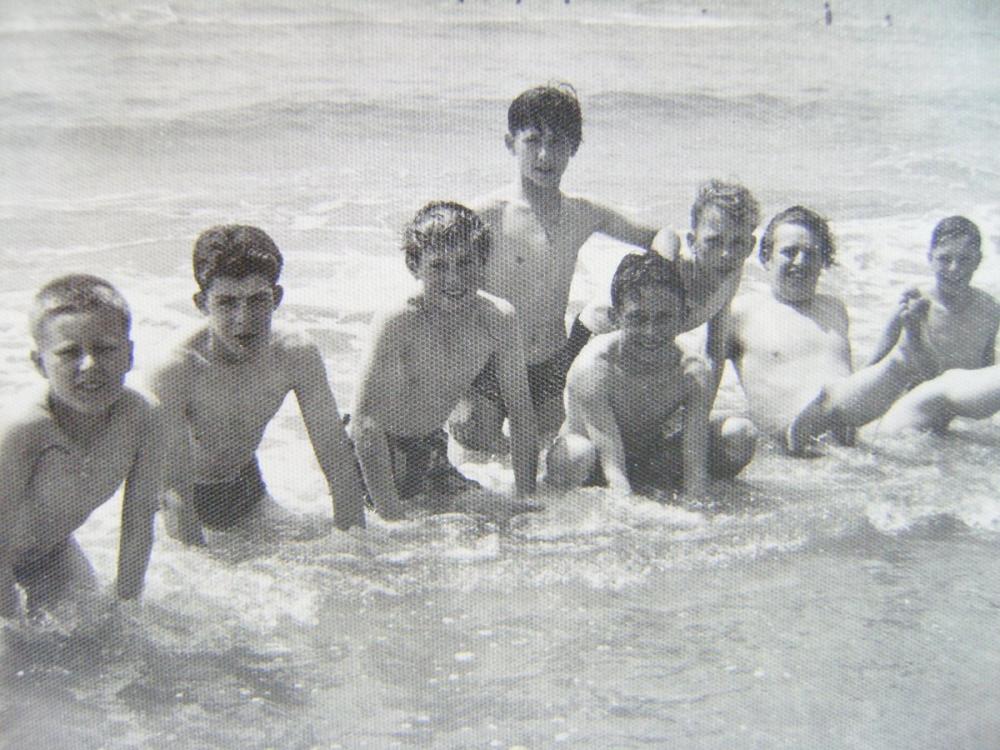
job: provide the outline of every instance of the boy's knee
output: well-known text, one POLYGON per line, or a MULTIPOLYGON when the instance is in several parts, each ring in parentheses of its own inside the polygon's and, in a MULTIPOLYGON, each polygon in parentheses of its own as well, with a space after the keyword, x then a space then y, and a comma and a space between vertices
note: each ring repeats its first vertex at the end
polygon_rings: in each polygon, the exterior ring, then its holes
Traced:
POLYGON ((727 464, 733 467, 738 467, 737 471, 743 468, 750 462, 754 455, 758 439, 758 431, 749 419, 742 417, 728 417, 719 425, 718 438, 719 447, 727 464))
POLYGON ((462 399, 449 418, 448 431, 452 438, 464 448, 479 451, 495 451, 502 442, 502 416, 495 405, 483 398, 474 397, 462 399))
POLYGON ((544 479, 550 485, 563 489, 583 485, 589 476, 598 457, 596 449, 591 441, 584 436, 571 434, 559 437, 551 447, 546 458, 546 471, 544 479))

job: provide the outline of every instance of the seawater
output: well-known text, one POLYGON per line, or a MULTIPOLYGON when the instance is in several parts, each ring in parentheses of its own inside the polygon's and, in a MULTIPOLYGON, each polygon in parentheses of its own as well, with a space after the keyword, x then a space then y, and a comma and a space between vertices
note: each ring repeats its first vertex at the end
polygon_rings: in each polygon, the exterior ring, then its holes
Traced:
MULTIPOLYGON (((945 214, 964 213, 981 225, 985 255, 976 283, 1000 294, 1000 160, 994 140, 1000 112, 1000 16, 994 3, 914 1, 893 9, 871 0, 834 2, 834 26, 825 29, 816 3, 776 2, 396 2, 44 2, 0 4, 0 208, 4 229, 0 294, 0 398, 14 398, 37 378, 28 361, 25 312, 33 290, 58 272, 95 271, 119 285, 135 309, 136 387, 168 346, 200 322, 191 301, 190 243, 208 225, 235 220, 264 226, 287 254, 280 322, 307 330, 320 342, 340 407, 348 408, 371 317, 381 304, 412 289, 398 250, 398 231, 428 199, 470 199, 511 179, 513 166, 502 142, 508 100, 530 84, 566 79, 580 91, 585 141, 566 174, 564 188, 608 202, 645 222, 684 227, 696 185, 711 175, 744 181, 769 214, 797 202, 830 216, 838 241, 838 265, 821 282, 850 305, 855 360, 862 363, 901 288, 928 280, 924 256, 930 229, 945 214)), ((329 533, 329 501, 292 398, 266 433, 260 456, 271 494, 305 525, 253 544, 232 540, 207 553, 183 548, 158 531, 142 606, 112 613, 100 601, 8 634, 0 668, 0 746, 15 748, 650 747, 721 748, 993 748, 1000 737, 997 632, 1000 616, 998 422, 959 423, 949 438, 890 439, 871 429, 863 446, 810 461, 790 461, 765 444, 747 471, 703 508, 628 501, 601 489, 543 496, 544 512, 511 517, 492 509, 385 524, 373 518, 367 533, 329 533)), ((99 509, 78 535, 104 582, 114 578, 119 502, 99 509)), ((595 237, 583 250, 572 305, 603 289, 625 248, 595 237)), ((470 462, 466 470, 503 492, 512 484, 508 465, 470 462)), ((730 373, 720 398, 738 408, 741 397, 730 373)), ((745 284, 760 289, 764 275, 750 262, 745 284)))

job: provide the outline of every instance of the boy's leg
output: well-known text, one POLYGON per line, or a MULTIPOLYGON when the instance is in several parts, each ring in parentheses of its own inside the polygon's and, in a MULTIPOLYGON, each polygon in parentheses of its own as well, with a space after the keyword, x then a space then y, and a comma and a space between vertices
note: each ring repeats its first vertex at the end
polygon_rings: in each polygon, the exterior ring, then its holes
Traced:
POLYGON ((585 485, 594 473, 598 462, 597 452, 592 442, 585 436, 576 434, 569 434, 558 437, 549 450, 546 457, 543 481, 552 486, 562 489, 567 489, 585 485))
POLYGON ((730 478, 741 472, 753 458, 757 442, 757 431, 749 418, 740 416, 712 415, 710 422, 709 475, 714 478, 730 478))
POLYGON ((879 432, 897 432, 907 430, 943 430, 954 417, 977 419, 985 419, 1000 411, 1000 364, 974 370, 950 370, 938 377, 923 383, 905 395, 888 411, 878 427, 879 432))
POLYGON ((505 412, 496 371, 496 360, 491 357, 487 364, 473 382, 469 391, 458 403, 448 420, 448 432, 462 447, 472 450, 500 453, 506 449, 502 428, 505 412))
POLYGON ((806 453, 815 439, 829 430, 848 427, 859 427, 884 415, 909 386, 926 378, 935 368, 933 357, 925 341, 922 324, 926 317, 929 304, 925 298, 910 302, 910 309, 903 319, 903 331, 900 341, 890 354, 878 362, 823 387, 818 395, 803 408, 789 426, 786 436, 786 447, 791 454, 806 453))
POLYGON ((32 613, 44 608, 48 608, 75 594, 95 591, 99 587, 93 568, 76 541, 71 536, 65 543, 38 561, 24 566, 17 574, 18 581, 25 589, 27 596, 27 611, 32 613))

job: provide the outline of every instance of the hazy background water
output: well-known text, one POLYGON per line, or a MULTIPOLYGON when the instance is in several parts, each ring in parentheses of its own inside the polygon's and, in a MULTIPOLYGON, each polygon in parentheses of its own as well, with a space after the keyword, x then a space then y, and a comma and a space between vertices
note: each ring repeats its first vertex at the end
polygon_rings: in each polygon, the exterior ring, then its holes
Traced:
MULTIPOLYGON (((411 288, 396 241, 404 220, 430 198, 471 199, 511 179, 513 164, 502 142, 508 100, 528 86, 555 79, 573 82, 584 106, 584 141, 563 186, 615 205, 644 222, 684 227, 697 184, 712 175, 744 181, 759 196, 766 214, 803 202, 832 218, 841 261, 822 283, 849 300, 856 357, 864 358, 900 287, 926 279, 925 252, 930 229, 944 215, 961 212, 980 223, 986 256, 976 282, 999 294, 1000 160, 995 138, 1000 114, 1000 9, 992 2, 834 2, 834 27, 822 26, 820 2, 557 2, 553 0, 353 3, 0 2, 0 249, 0 397, 9 398, 37 378, 29 364, 24 312, 33 290, 56 273, 91 270, 117 283, 135 308, 136 385, 168 344, 199 321, 191 304, 190 243, 206 226, 231 220, 262 225, 286 252, 284 323, 309 329, 322 346, 339 403, 350 405, 357 361, 375 308, 411 288)), ((995 470, 1000 428, 993 422, 958 425, 953 438, 872 442, 816 461, 788 461, 765 446, 739 482, 721 489, 717 505, 699 510, 630 503, 598 489, 547 498, 546 513, 509 520, 449 515, 305 541, 272 540, 253 551, 234 543, 211 555, 183 549, 159 532, 142 609, 121 619, 91 612, 15 634, 0 667, 0 744, 15 748, 585 747, 992 748, 998 743, 999 508, 995 470)), ((329 515, 321 477, 291 401, 266 434, 261 461, 273 496, 297 513, 329 515)), ((572 297, 576 304, 604 286, 624 249, 596 238, 585 248, 572 297)), ((104 581, 113 575, 118 522, 111 502, 79 534, 104 581)), ((509 486, 508 469, 493 463, 470 468, 491 485, 509 486)), ((760 286, 761 274, 750 264, 747 285, 760 286)), ((730 379, 722 398, 740 401, 730 379)))

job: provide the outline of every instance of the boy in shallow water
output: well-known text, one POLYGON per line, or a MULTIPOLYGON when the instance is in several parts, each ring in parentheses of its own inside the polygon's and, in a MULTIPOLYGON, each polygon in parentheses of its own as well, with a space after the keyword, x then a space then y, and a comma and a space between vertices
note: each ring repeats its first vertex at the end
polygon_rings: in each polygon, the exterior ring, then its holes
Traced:
POLYGON ((278 506, 268 497, 255 456, 265 429, 291 391, 295 394, 312 446, 333 498, 334 524, 341 529, 364 525, 364 489, 357 474, 353 453, 341 421, 318 347, 303 334, 272 327, 272 317, 284 294, 278 280, 284 259, 268 234, 253 226, 231 225, 214 227, 199 235, 193 253, 194 274, 200 288, 193 298, 198 309, 208 318, 208 324, 184 342, 151 380, 151 386, 162 405, 171 449, 164 496, 170 530, 187 543, 204 543, 203 528, 224 529, 280 515, 278 506))
MULTIPOLYGON (((584 198, 563 193, 560 186, 564 171, 581 143, 582 121, 579 101, 569 85, 536 87, 519 95, 510 105, 505 145, 517 163, 517 177, 513 185, 471 204, 490 230, 494 246, 485 267, 484 290, 512 303, 519 317, 533 405, 541 435, 553 435, 563 419, 562 394, 569 365, 590 336, 585 327, 575 323, 567 340, 565 321, 569 292, 580 248, 593 234, 600 233, 637 247, 650 248, 657 231, 631 221, 614 210, 584 198)), ((475 450, 502 451, 502 423, 510 408, 499 389, 496 362, 491 360, 477 377, 448 424, 451 433, 461 445, 475 450)))
POLYGON ((30 358, 48 383, 48 390, 7 417, 0 444, 0 617, 14 617, 18 610, 17 584, 25 591, 28 613, 39 611, 70 595, 96 587, 95 574, 72 534, 124 483, 116 591, 120 599, 132 599, 140 595, 151 549, 159 479, 157 432, 152 408, 139 394, 124 386, 124 379, 132 364, 129 308, 119 292, 104 280, 88 275, 71 275, 54 280, 38 291, 29 317, 35 346, 30 358))
POLYGON ((587 344, 569 371, 566 395, 566 419, 559 436, 547 455, 547 480, 555 486, 606 485, 617 492, 650 494, 682 488, 687 499, 703 500, 709 475, 720 478, 735 476, 753 456, 754 431, 747 419, 721 417, 710 421, 709 414, 714 391, 710 368, 702 356, 685 350, 674 340, 684 328, 687 311, 685 289, 676 267, 656 253, 626 255, 615 272, 611 287, 612 315, 619 330, 595 337, 587 344))
POLYGON ((534 492, 537 456, 537 438, 517 317, 512 305, 480 290, 483 270, 491 249, 490 232, 472 210, 455 203, 434 202, 421 209, 403 233, 405 264, 421 284, 419 292, 377 318, 373 325, 372 345, 363 369, 352 421, 353 436, 364 477, 378 513, 385 518, 398 518, 408 505, 423 499, 432 503, 470 484, 447 461, 447 437, 442 428, 447 417, 488 361, 494 362, 499 391, 509 410, 513 467, 518 495, 534 492))

